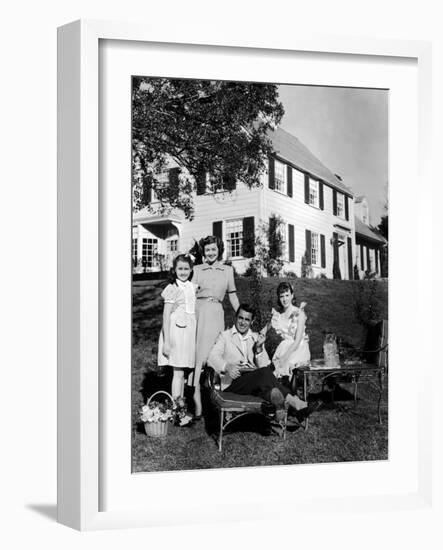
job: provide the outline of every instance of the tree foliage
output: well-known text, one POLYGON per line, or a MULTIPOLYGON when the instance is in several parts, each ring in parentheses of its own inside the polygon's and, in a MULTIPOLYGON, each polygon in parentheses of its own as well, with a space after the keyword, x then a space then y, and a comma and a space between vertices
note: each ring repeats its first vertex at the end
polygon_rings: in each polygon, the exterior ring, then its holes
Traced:
POLYGON ((283 232, 284 228, 284 221, 279 215, 272 213, 268 222, 261 221, 254 238, 254 255, 245 273, 246 276, 252 276, 255 272, 262 276, 265 272, 270 276, 278 276, 280 273, 284 264, 283 258, 285 251, 285 245, 283 232))
POLYGON ((215 186, 223 183, 225 188, 232 188, 232 182, 241 181, 251 188, 259 185, 259 176, 264 171, 267 156, 272 153, 272 145, 268 134, 280 121, 284 113, 283 106, 278 100, 278 90, 276 85, 235 82, 134 77, 132 95, 132 177, 134 205, 138 209, 149 202, 147 198, 153 189, 162 206, 182 209, 187 217, 192 219, 193 213, 192 193, 196 188, 197 182, 208 173, 215 186), (179 167, 172 186, 163 177, 171 160, 179 167))
POLYGON ((389 222, 388 215, 386 212, 386 214, 382 216, 379 224, 377 228, 381 235, 387 239, 388 241, 389 226, 389 222))

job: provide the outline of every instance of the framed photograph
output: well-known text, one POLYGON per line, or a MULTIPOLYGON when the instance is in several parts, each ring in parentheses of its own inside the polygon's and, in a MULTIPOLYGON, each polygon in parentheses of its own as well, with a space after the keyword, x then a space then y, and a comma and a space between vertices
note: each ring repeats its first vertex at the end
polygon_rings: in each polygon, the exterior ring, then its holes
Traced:
POLYGON ((127 24, 81 21, 59 28, 58 255, 59 296, 58 419, 58 521, 81 530, 208 521, 290 517, 291 510, 370 510, 428 506, 431 498, 429 407, 425 389, 431 377, 430 351, 405 342, 405 333, 424 343, 427 329, 421 322, 429 301, 423 266, 432 254, 431 229, 421 206, 429 202, 430 47, 428 43, 316 37, 251 42, 227 36, 223 43, 205 44, 127 24), (416 364, 423 373, 417 381, 416 364))

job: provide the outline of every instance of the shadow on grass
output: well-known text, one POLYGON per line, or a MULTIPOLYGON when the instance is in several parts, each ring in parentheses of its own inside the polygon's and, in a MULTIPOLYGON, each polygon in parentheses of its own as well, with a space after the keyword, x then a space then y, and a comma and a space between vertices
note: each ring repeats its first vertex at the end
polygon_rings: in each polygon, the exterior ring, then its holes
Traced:
POLYGON ((166 367, 157 371, 147 370, 143 376, 140 390, 143 400, 145 404, 151 395, 158 391, 165 391, 169 393, 171 392, 172 375, 172 367, 166 367))

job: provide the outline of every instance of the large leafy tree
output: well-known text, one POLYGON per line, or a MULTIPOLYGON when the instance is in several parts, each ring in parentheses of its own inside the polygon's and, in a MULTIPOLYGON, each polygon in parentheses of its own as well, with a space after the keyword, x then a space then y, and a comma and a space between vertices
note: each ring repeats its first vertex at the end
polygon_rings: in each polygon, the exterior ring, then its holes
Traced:
POLYGON ((241 181, 251 188, 259 185, 259 176, 265 169, 265 159, 273 152, 269 133, 280 121, 284 113, 283 106, 278 100, 278 90, 276 85, 235 82, 134 77, 132 97, 132 162, 134 207, 139 208, 146 204, 153 188, 162 206, 181 209, 189 219, 193 217, 192 191, 208 176, 215 185, 223 184, 225 189, 232 189, 237 181, 241 181), (172 184, 164 176, 172 158, 177 166, 172 184))

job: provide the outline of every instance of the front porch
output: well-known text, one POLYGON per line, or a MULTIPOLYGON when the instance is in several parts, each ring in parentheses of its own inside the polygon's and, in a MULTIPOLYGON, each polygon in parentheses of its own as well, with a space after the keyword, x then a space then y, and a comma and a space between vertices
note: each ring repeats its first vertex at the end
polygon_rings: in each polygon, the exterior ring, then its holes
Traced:
POLYGON ((174 256, 179 252, 179 247, 181 224, 181 219, 177 216, 154 215, 150 212, 141 211, 134 215, 132 231, 132 268, 134 274, 140 274, 152 272, 164 272, 171 268, 174 256))

